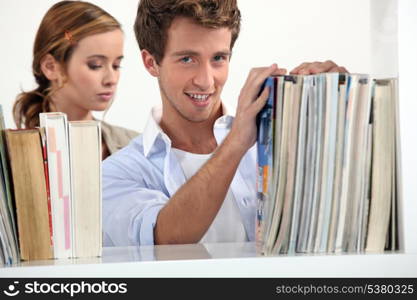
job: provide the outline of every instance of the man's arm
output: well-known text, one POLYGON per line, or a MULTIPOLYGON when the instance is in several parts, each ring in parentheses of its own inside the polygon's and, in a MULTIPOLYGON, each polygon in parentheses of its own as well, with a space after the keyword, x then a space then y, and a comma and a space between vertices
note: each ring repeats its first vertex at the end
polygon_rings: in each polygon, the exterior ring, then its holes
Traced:
POLYGON ((186 183, 172 196, 167 204, 163 207, 159 213, 154 231, 154 238, 155 244, 189 243, 196 243, 201 239, 215 218, 223 202, 241 159, 247 151, 256 142, 256 116, 265 104, 269 92, 266 88, 258 98, 259 91, 262 84, 268 76, 287 73, 284 69, 279 69, 275 64, 267 68, 260 68, 252 69, 240 94, 236 117, 229 134, 215 152, 212 158, 186 183))
MULTIPOLYGON (((252 69, 240 93, 236 116, 229 134, 208 162, 185 184, 175 193, 159 213, 154 231, 154 244, 189 243, 196 243, 201 239, 215 218, 223 202, 241 159, 250 147, 255 143, 257 134, 256 121, 256 116, 265 104, 269 92, 266 88, 258 98, 260 87, 267 77, 273 75, 285 75, 286 69, 279 69, 275 64, 267 68, 258 68, 252 69)), ((348 72, 345 68, 337 65, 331 61, 305 63, 291 71, 291 74, 313 74, 325 72, 348 72)))

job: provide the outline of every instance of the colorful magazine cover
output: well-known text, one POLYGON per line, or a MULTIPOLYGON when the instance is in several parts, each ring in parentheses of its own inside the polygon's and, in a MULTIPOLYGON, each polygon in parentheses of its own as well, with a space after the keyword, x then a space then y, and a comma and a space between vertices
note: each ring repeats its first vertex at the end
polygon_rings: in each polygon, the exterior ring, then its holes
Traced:
POLYGON ((272 77, 266 78, 266 80, 261 89, 261 93, 265 88, 269 88, 269 94, 268 99, 264 107, 258 115, 257 124, 258 122, 257 149, 258 158, 257 165, 258 172, 257 183, 257 196, 258 200, 257 221, 257 227, 256 232, 258 237, 256 241, 261 241, 264 230, 265 212, 268 211, 265 206, 267 205, 268 199, 268 195, 269 180, 272 174, 273 154, 273 139, 274 119, 275 97, 275 88, 276 78, 272 77))

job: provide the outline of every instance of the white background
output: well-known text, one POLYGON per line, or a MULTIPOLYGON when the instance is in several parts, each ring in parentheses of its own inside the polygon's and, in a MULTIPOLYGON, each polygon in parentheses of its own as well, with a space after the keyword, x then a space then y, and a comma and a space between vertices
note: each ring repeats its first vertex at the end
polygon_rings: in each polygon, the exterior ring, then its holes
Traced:
MULTIPOLYGON (((251 67, 268 65, 274 62, 288 69, 295 68, 300 62, 331 59, 344 66, 351 72, 371 73, 370 48, 370 2, 362 0, 339 1, 329 0, 312 1, 302 0, 281 1, 273 0, 238 0, 242 15, 242 23, 241 34, 234 46, 229 79, 223 93, 223 100, 235 107, 239 92, 251 67)), ((34 88, 34 81, 31 73, 32 51, 34 38, 42 17, 55 0, 0 0, 0 34, 1 42, 0 53, 2 69, 0 82, 2 93, 0 100, 5 111, 6 123, 8 127, 14 126, 11 116, 11 110, 14 99, 21 89, 26 91, 34 88)), ((111 123, 140 131, 144 128, 150 108, 159 101, 159 92, 156 80, 147 73, 141 62, 138 48, 133 31, 133 24, 135 19, 138 0, 93 0, 92 2, 99 5, 117 18, 122 24, 125 34, 125 59, 122 65, 122 73, 117 96, 105 119, 111 123)))
MULTIPOLYGON (((302 62, 331 59, 355 73, 368 73, 380 76, 400 76, 400 117, 403 167, 404 215, 406 242, 406 248, 417 252, 417 103, 415 88, 417 61, 417 1, 413 0, 290 0, 238 0, 242 15, 242 23, 241 34, 234 47, 229 79, 223 93, 223 99, 234 107, 241 87, 251 67, 268 65, 276 61, 280 67, 292 69, 302 62)), ((26 91, 34 88, 34 81, 31 73, 32 49, 35 34, 42 17, 55 0, 0 0, 0 59, 1 63, 0 82, 1 93, 0 102, 3 107, 7 127, 14 127, 11 115, 12 104, 17 94, 22 90, 26 91)), ((112 14, 121 22, 125 33, 125 56, 118 93, 112 107, 106 117, 108 122, 140 131, 144 128, 150 108, 159 102, 159 93, 156 80, 147 73, 141 63, 138 49, 132 27, 134 22, 138 0, 91 0, 112 14)))

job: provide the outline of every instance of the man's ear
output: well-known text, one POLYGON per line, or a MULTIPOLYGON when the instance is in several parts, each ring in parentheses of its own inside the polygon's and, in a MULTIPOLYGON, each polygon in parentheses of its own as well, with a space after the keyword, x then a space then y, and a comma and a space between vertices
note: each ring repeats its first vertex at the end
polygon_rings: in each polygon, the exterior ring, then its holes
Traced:
POLYGON ((156 60, 153 55, 149 53, 150 52, 145 49, 141 51, 142 60, 144 65, 147 70, 152 76, 157 77, 159 76, 159 66, 156 61, 156 60))
POLYGON ((40 65, 42 73, 43 73, 48 80, 53 81, 58 81, 60 80, 62 76, 61 69, 60 65, 56 60, 51 54, 50 54, 45 55, 41 60, 40 65))

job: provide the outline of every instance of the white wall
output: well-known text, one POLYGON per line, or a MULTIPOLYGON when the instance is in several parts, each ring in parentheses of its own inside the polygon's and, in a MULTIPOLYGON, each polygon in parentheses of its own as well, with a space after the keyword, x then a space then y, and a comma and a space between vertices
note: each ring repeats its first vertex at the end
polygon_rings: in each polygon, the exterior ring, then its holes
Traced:
MULTIPOLYGON (((234 106, 240 90, 251 67, 270 64, 276 62, 282 67, 295 68, 300 62, 331 59, 347 67, 350 72, 371 72, 370 51, 369 0, 355 0, 345 1, 323 0, 318 1, 298 0, 285 1, 281 0, 238 0, 242 15, 242 31, 234 49, 229 79, 223 94, 223 99, 234 106)), ((28 90, 34 87, 31 71, 32 48, 34 37, 42 16, 56 0, 0 0, 0 34, 1 40, 0 55, 3 71, 0 75, 0 85, 2 92, 0 102, 4 107, 7 127, 13 127, 11 112, 13 102, 20 89, 28 90)), ((141 131, 146 122, 150 108, 159 101, 159 92, 155 79, 148 75, 141 64, 138 47, 135 40, 132 27, 135 17, 138 0, 91 0, 112 14, 122 23, 126 36, 124 61, 118 94, 112 107, 106 117, 109 122, 141 131)))
POLYGON ((400 117, 402 164, 403 198, 403 215, 405 246, 407 252, 417 252, 417 95, 416 86, 417 78, 416 74, 417 64, 417 1, 413 0, 400 0, 398 7, 398 48, 399 94, 400 117))
POLYGON ((380 77, 398 77, 398 0, 371 0, 370 9, 371 43, 371 69, 375 76, 380 77))

